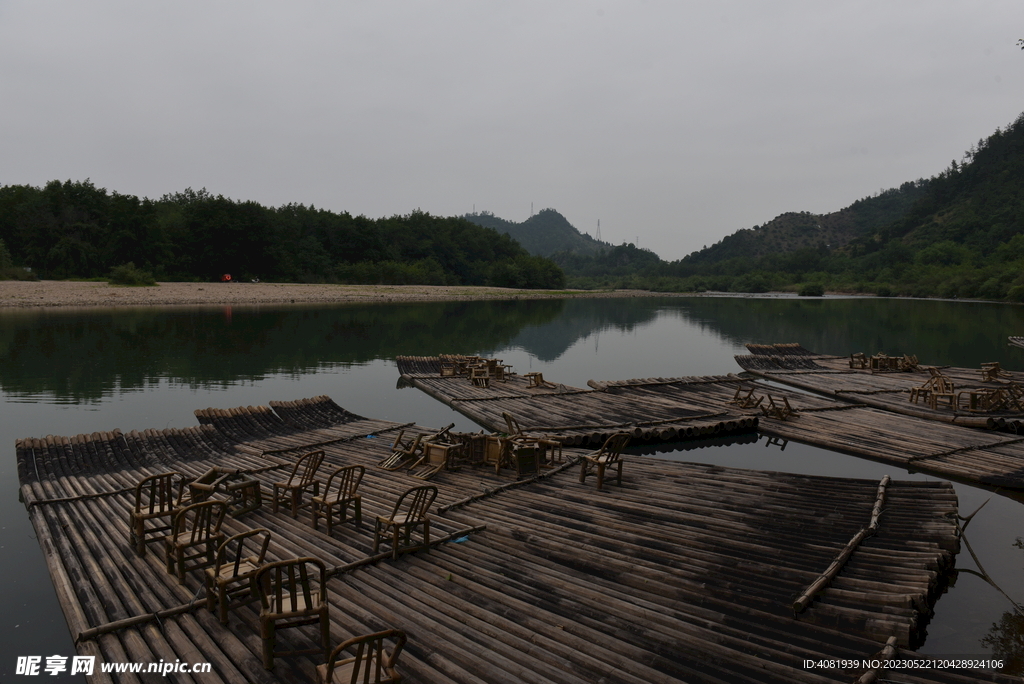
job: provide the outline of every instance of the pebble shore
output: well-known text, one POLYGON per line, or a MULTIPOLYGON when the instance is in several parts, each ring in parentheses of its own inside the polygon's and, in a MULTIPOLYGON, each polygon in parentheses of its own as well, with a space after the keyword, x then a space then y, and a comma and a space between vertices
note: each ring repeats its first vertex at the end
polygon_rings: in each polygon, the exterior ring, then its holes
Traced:
POLYGON ((111 285, 103 282, 45 281, 0 281, 0 308, 164 306, 318 304, 515 299, 529 299, 583 297, 613 297, 666 296, 662 293, 626 290, 596 292, 565 290, 556 291, 520 290, 503 288, 456 286, 400 286, 246 283, 163 283, 150 287, 128 287, 111 285))

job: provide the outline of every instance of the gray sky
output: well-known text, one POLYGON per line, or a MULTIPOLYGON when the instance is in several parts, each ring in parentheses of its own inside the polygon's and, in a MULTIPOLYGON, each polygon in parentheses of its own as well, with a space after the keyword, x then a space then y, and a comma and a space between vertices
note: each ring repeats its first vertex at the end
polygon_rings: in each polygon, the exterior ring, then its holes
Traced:
POLYGON ((496 2, 485 0, 282 2, 0 0, 0 183, 41 185, 52 179, 92 180, 100 188, 154 198, 190 187, 273 206, 293 202, 376 217, 422 210, 444 216, 484 209, 516 222, 528 218, 531 208, 555 207, 582 231, 593 233, 599 218, 604 240, 635 241, 671 260, 786 211, 829 212, 902 181, 931 176, 1024 110, 1024 53, 1014 43, 1024 36, 1024 5, 1018 0, 929 1, 748 1, 496 2))

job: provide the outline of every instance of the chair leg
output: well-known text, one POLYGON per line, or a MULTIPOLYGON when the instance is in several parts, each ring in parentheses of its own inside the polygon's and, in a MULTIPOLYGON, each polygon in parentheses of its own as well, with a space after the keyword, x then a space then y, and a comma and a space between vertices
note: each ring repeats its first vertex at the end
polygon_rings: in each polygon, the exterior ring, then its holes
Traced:
POLYGON ((424 520, 424 528, 423 532, 424 540, 424 548, 425 552, 429 553, 430 547, 430 524, 429 520, 424 520))
POLYGON ((597 463, 597 489, 600 491, 603 487, 605 471, 605 463, 597 463))
POLYGON ((226 585, 221 585, 219 595, 219 607, 218 616, 221 623, 227 626, 228 620, 228 598, 226 585))
POLYGON ((361 503, 361 499, 357 499, 353 502, 354 510, 354 519, 355 519, 357 528, 361 528, 362 524, 361 503))
POLYGON ((397 560, 399 554, 398 552, 400 540, 400 530, 397 524, 393 526, 394 531, 393 538, 393 547, 392 556, 393 560, 397 560))
POLYGON ((144 545, 142 545, 142 549, 140 550, 139 536, 137 530, 137 526, 134 511, 130 511, 129 516, 129 545, 132 546, 136 554, 140 556, 144 554, 144 545))
POLYGON ((331 650, 330 631, 330 623, 325 605, 325 609, 322 613, 320 621, 321 633, 321 643, 324 653, 324 660, 327 661, 329 659, 331 650))
POLYGON ((279 509, 279 487, 275 484, 273 485, 272 508, 273 513, 277 513, 279 509))
POLYGON ((374 537, 373 548, 373 554, 375 555, 378 553, 380 540, 380 524, 378 520, 375 523, 374 537))
POLYGON ((275 626, 272 621, 261 621, 261 631, 263 664, 265 669, 272 670, 274 666, 275 626))
POLYGON ((585 459, 581 461, 581 471, 579 479, 580 483, 585 483, 588 467, 588 463, 585 459))
POLYGON ((182 549, 176 549, 176 559, 178 584, 181 585, 185 584, 185 551, 182 549))
POLYGON ((204 573, 205 577, 206 605, 207 609, 211 612, 215 611, 217 604, 217 588, 215 585, 215 581, 208 575, 204 573))

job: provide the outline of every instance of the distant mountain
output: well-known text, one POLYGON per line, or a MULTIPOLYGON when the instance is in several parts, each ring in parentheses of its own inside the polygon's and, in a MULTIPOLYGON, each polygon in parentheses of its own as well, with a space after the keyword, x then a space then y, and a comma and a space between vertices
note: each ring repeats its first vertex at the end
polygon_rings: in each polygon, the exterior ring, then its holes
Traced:
POLYGON ((832 214, 783 214, 767 224, 740 231, 681 260, 642 271, 653 287, 686 291, 703 289, 748 292, 776 289, 803 290, 803 284, 816 284, 825 289, 920 297, 975 298, 1024 302, 1024 113, 1007 126, 980 140, 965 152, 960 162, 953 160, 949 167, 927 180, 912 181, 857 202, 832 214))
POLYGON ((612 245, 581 233, 556 210, 548 208, 542 210, 521 223, 512 222, 498 217, 488 212, 466 214, 463 218, 483 227, 490 228, 509 235, 532 255, 548 257, 559 252, 584 255, 597 253, 604 249, 611 249, 612 245))
POLYGON ((790 212, 782 214, 763 225, 737 231, 715 244, 686 256, 684 261, 694 264, 710 264, 741 257, 754 259, 773 254, 787 253, 810 248, 834 250, 906 216, 915 202, 925 195, 929 182, 924 180, 906 182, 899 187, 883 191, 876 195, 859 200, 839 211, 826 214, 815 214, 808 212, 790 212))

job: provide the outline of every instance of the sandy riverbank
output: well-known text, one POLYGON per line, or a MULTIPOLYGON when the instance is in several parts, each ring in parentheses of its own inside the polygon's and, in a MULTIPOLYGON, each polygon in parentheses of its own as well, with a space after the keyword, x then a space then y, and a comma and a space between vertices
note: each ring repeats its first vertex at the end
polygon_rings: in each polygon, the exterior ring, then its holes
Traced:
POLYGON ((303 284, 249 283, 161 283, 155 287, 124 287, 95 282, 48 281, 0 281, 0 308, 100 307, 125 306, 226 305, 367 303, 462 300, 586 297, 666 296, 644 291, 619 290, 610 292, 517 290, 505 288, 446 286, 309 285, 303 284))

